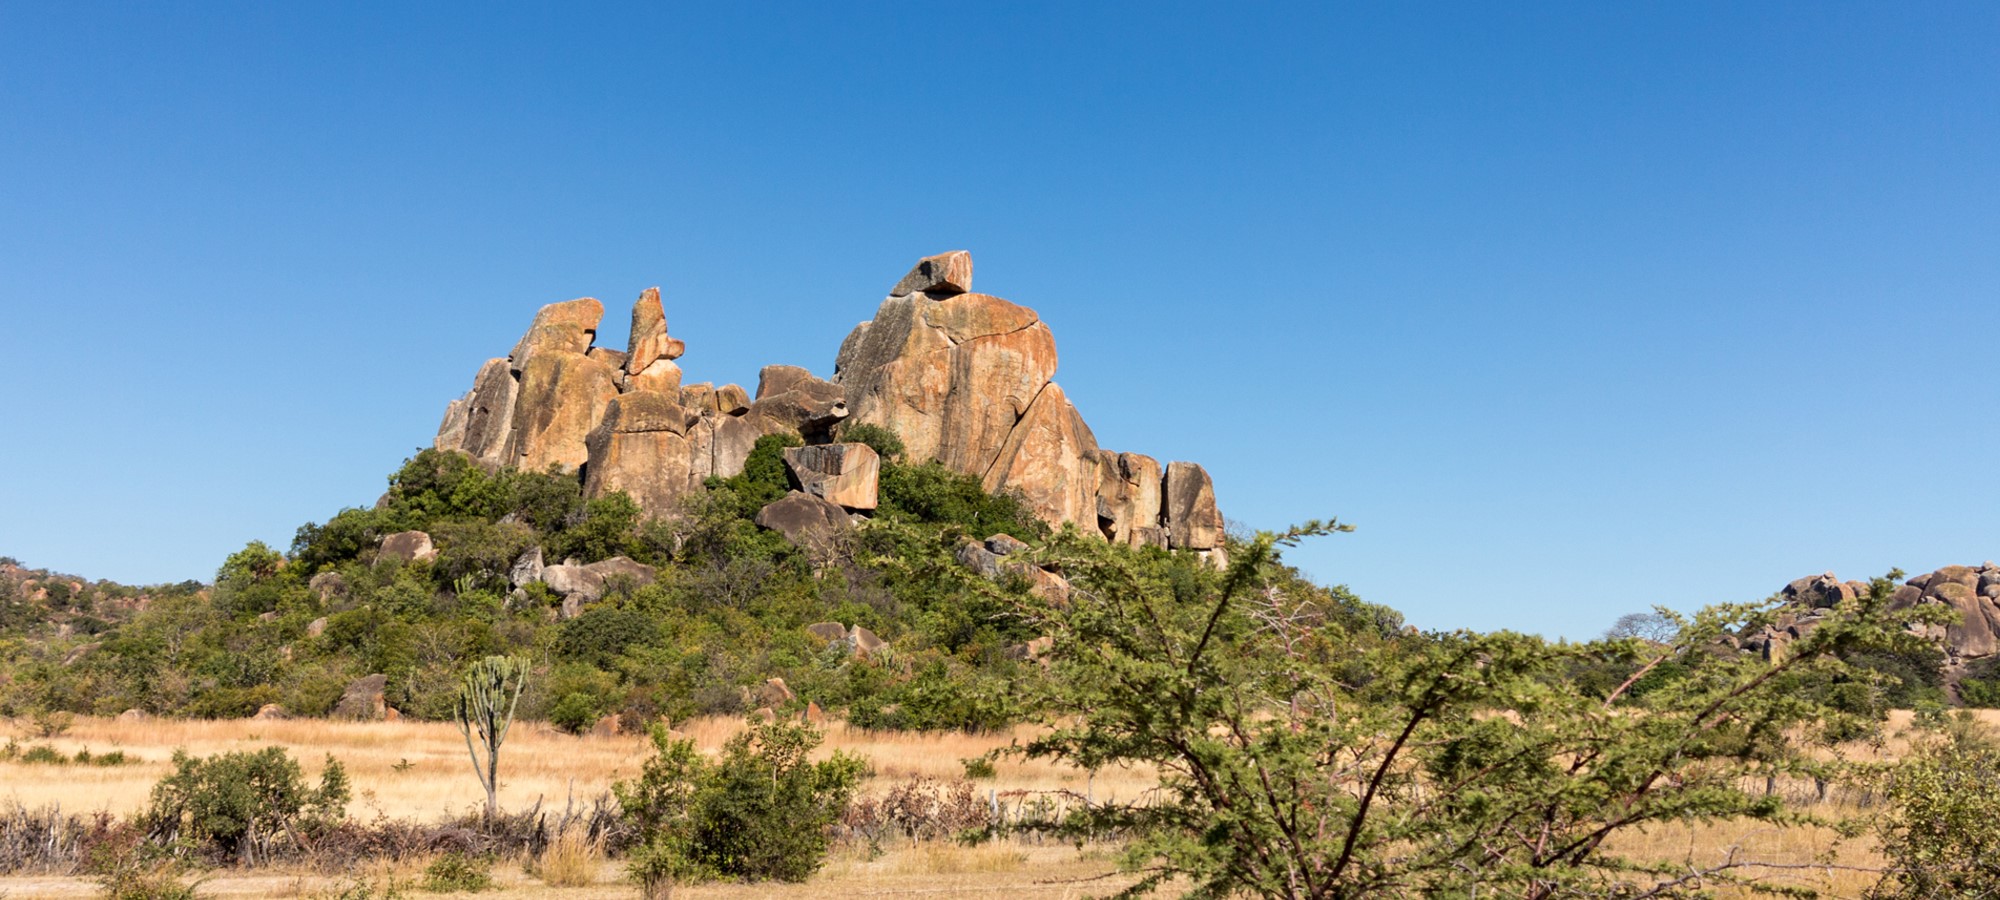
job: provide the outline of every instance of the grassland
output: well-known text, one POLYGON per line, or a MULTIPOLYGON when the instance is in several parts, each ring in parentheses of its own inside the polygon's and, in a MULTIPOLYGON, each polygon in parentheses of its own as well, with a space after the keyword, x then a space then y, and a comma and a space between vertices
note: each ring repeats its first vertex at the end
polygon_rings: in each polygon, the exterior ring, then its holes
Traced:
MULTIPOLYGON (((152 784, 168 771, 175 748, 199 755, 277 745, 287 747, 314 776, 329 754, 343 762, 353 782, 352 814, 434 820, 475 810, 484 797, 470 770, 462 737, 450 724, 406 722, 366 724, 308 720, 189 721, 81 719, 59 738, 21 739, 23 744, 49 744, 64 753, 122 751, 133 762, 107 767, 0 761, 0 802, 127 814, 144 806, 152 784)), ((1077 897, 1115 891, 1113 847, 1006 842, 980 847, 892 842, 877 856, 860 847, 842 847, 816 877, 801 885, 706 885, 684 888, 675 896, 687 898, 909 896, 1077 897)), ((1668 827, 1621 838, 1614 849, 1651 858, 1711 863, 1730 855, 1770 863, 1763 877, 1839 897, 1857 897, 1875 878, 1864 870, 1880 863, 1865 839, 1841 841, 1829 830, 1722 825, 1702 828, 1668 827)), ((647 749, 641 736, 572 736, 526 722, 512 733, 502 754, 501 803, 510 809, 588 799, 636 773, 647 749)), ((963 761, 1026 735, 873 733, 833 724, 822 752, 845 751, 868 757, 874 770, 863 792, 878 792, 916 775, 951 779, 963 775, 963 761)), ((568 863, 570 887, 551 886, 542 860, 508 860, 493 873, 503 890, 483 897, 628 897, 634 894, 617 863, 586 852, 568 863)), ((1132 797, 1150 785, 1149 772, 1100 772, 1095 778, 1055 765, 1001 759, 992 778, 978 781, 980 791, 1069 790, 1101 798, 1132 797)), ((300 872, 217 873, 203 884, 203 894, 222 896, 327 896, 347 880, 300 872)), ((0 877, 0 891, 10 898, 91 896, 95 885, 75 877, 0 877)), ((733 720, 697 720, 676 729, 711 751, 743 726, 733 720)), ((415 884, 422 863, 352 874, 348 877, 415 884)), ((1870 752, 1892 757, 1902 752, 1909 716, 1892 718, 1889 742, 1870 752)), ((1855 812, 1852 798, 1835 798, 1825 813, 1855 812)))

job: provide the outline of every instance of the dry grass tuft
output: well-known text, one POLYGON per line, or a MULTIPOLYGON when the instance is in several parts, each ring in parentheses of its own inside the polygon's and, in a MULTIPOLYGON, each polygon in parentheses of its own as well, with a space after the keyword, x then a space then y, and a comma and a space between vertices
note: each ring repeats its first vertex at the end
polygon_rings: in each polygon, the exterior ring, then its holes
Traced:
POLYGON ((555 887, 585 887, 596 883, 602 857, 597 844, 589 840, 580 829, 572 829, 565 832, 552 842, 533 863, 531 873, 547 885, 555 887))

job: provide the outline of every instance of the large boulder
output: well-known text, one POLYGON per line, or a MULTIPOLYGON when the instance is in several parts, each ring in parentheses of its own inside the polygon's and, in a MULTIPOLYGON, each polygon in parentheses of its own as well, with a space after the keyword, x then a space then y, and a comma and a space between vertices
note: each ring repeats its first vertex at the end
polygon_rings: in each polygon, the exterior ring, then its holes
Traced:
POLYGON ((755 399, 759 400, 792 390, 808 382, 816 380, 809 370, 802 367, 791 365, 774 364, 765 366, 759 371, 759 381, 755 399))
POLYGON ((876 508, 880 457, 870 446, 859 443, 835 443, 786 448, 783 457, 791 481, 797 489, 850 510, 871 510, 876 508))
POLYGON ((965 292, 971 289, 973 269, 971 255, 966 251, 953 251, 923 258, 890 291, 892 296, 907 295, 920 292, 952 294, 965 292))
POLYGON ((832 427, 850 414, 845 390, 834 383, 806 375, 802 378, 785 378, 782 383, 782 390, 767 390, 760 384, 759 396, 741 417, 749 422, 760 434, 797 433, 809 440, 824 439, 830 435, 832 427))
POLYGON ((562 564, 546 566, 542 571, 542 581, 554 592, 568 599, 574 598, 580 603, 589 603, 601 599, 605 592, 605 580, 603 575, 583 565, 562 564))
POLYGON ((413 530, 391 534, 383 538, 375 560, 376 565, 387 563, 406 563, 434 560, 437 554, 431 537, 426 532, 413 530))
POLYGON ((1212 482, 1204 468, 1194 463, 1177 461, 1169 464, 1164 484, 1163 504, 1169 543, 1173 549, 1211 550, 1222 546, 1225 526, 1215 500, 1212 482))
POLYGON ((592 297, 544 305, 537 313, 528 330, 508 357, 515 373, 525 372, 527 363, 537 354, 549 351, 581 355, 590 349, 603 314, 603 305, 592 297))
POLYGON ((1162 495, 1164 474, 1157 460, 1144 455, 1100 450, 1097 455, 1099 466, 1098 508, 1097 513, 1099 530, 1114 543, 1134 546, 1164 544, 1164 534, 1159 527, 1162 517, 1162 495))
POLYGON ((476 374, 472 390, 462 399, 454 402, 434 444, 437 449, 461 451, 489 465, 498 465, 504 462, 512 434, 512 423, 517 397, 518 383, 515 372, 507 359, 496 358, 487 361, 476 374))
POLYGON ((686 349, 683 342, 669 336, 658 286, 643 291, 633 308, 625 369, 627 375, 640 375, 659 362, 670 362, 681 357, 686 349))
POLYGON ((509 569, 509 581, 512 586, 519 587, 542 581, 544 567, 544 554, 541 546, 536 545, 520 554, 509 569))
POLYGON ((700 417, 679 404, 679 396, 653 391, 640 391, 619 395, 610 400, 601 421, 585 440, 589 458, 585 468, 584 493, 592 498, 613 491, 624 491, 641 509, 654 514, 664 513, 700 483, 694 477, 692 444, 687 433, 700 417))
POLYGON ((521 371, 508 463, 521 469, 540 472, 552 465, 568 470, 576 470, 589 460, 587 438, 599 422, 612 399, 618 395, 614 368, 579 353, 545 350, 534 353, 521 371))
POLYGON ((653 583, 657 578, 657 570, 653 567, 642 564, 623 556, 616 556, 581 567, 586 571, 596 575, 607 588, 616 586, 622 582, 631 587, 642 587, 653 583))
POLYGON ((798 491, 792 491, 783 498, 766 505, 755 515, 755 522, 758 526, 778 532, 791 542, 802 547, 822 547, 835 535, 846 528, 851 521, 848 513, 840 507, 824 499, 798 491))
POLYGON ((982 482, 989 492, 1016 491, 1039 518, 1050 523, 1072 522, 1089 531, 1097 525, 1098 449, 1095 438, 1059 385, 1051 382, 1044 388, 1014 428, 982 482))
POLYGON ((377 673, 351 681, 334 707, 333 714, 335 718, 369 721, 379 721, 387 716, 386 693, 386 675, 377 673))

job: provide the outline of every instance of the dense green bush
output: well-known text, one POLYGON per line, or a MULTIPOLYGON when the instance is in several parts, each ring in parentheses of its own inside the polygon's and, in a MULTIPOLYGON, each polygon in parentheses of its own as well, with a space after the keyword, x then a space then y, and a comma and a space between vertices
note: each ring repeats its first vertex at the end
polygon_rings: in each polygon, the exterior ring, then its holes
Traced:
POLYGON ((160 841, 209 858, 252 863, 269 855, 272 844, 298 834, 312 834, 340 820, 351 794, 343 767, 329 755, 317 788, 307 786, 299 765, 279 746, 258 751, 237 751, 199 759, 177 751, 172 760, 176 770, 156 783, 142 821, 150 833, 160 841))
POLYGON ((1883 900, 1920 900, 2000 896, 2000 745, 1972 719, 1945 721, 1944 733, 1927 741, 1901 763, 1883 774, 1891 807, 1878 832, 1882 851, 1890 863, 1890 871, 1870 896, 1883 900))
POLYGON ((672 739, 662 726, 651 731, 654 754, 644 763, 639 779, 613 786, 624 815, 639 837, 629 865, 649 896, 658 896, 675 881, 719 877, 800 882, 822 865, 833 824, 844 810, 865 767, 860 759, 840 753, 815 764, 808 757, 824 738, 816 729, 800 723, 778 722, 759 725, 728 740, 716 761, 705 761, 690 741, 672 739))
POLYGON ((426 891, 437 893, 478 892, 494 887, 491 875, 492 859, 452 850, 436 858, 425 870, 423 886, 426 891))
POLYGON ((845 423, 838 429, 838 436, 840 441, 866 444, 877 453, 884 462, 899 461, 905 450, 905 443, 891 430, 882 426, 866 423, 845 423))

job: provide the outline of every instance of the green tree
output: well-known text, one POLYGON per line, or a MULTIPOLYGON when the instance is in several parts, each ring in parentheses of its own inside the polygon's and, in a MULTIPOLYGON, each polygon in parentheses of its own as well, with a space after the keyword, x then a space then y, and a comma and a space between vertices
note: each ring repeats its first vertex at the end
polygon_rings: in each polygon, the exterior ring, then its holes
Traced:
POLYGON ((1967 713, 1963 719, 1947 720, 1945 731, 1922 742, 1907 759, 1880 772, 1891 810, 1877 828, 1882 852, 1890 860, 1890 871, 1869 896, 1878 900, 1932 900, 2000 897, 2000 743, 1967 713))
POLYGON ((1849 714, 1789 691, 1796 675, 1842 670, 1838 655, 1866 647, 1901 648, 1916 640, 1902 625, 1917 612, 1891 614, 1880 597, 1861 598, 1833 610, 1776 665, 1729 649, 1723 638, 1770 622, 1776 604, 1711 607, 1691 617, 1667 643, 1570 644, 1510 633, 1382 634, 1287 577, 1275 548, 1343 527, 1315 524, 1280 535, 1264 534, 1234 549, 1232 566, 1176 584, 1128 552, 1093 542, 1061 540, 1055 550, 1076 590, 1070 604, 1026 611, 1054 636, 1054 691, 1044 700, 1048 732, 1025 747, 1028 755, 1065 760, 1087 769, 1140 764, 1161 772, 1161 790, 1141 801, 1101 803, 1077 813, 1072 828, 1130 834, 1124 863, 1144 875, 1132 891, 1144 894, 1177 877, 1194 885, 1193 895, 1334 898, 1514 896, 1691 896, 1699 886, 1741 880, 1743 859, 1715 865, 1623 857, 1607 849, 1607 839, 1655 823, 1751 819, 1786 827, 1803 819, 1747 785, 1767 771, 1825 775, 1807 755, 1762 753, 1768 743, 1849 714), (1634 659, 1629 677, 1606 693, 1592 696, 1570 680, 1580 664, 1611 654, 1634 659), (1634 696, 1629 687, 1667 663, 1682 667, 1673 688, 1634 696))
POLYGON ((865 766, 861 759, 841 753, 816 763, 808 758, 824 738, 818 730, 802 723, 775 722, 758 725, 731 738, 713 763, 703 760, 690 741, 672 739, 662 726, 652 729, 653 756, 644 763, 639 780, 613 785, 623 813, 636 830, 640 844, 632 851, 631 870, 649 897, 667 896, 675 882, 716 876, 754 880, 802 881, 821 866, 828 846, 830 828, 846 808, 865 766))
POLYGON ((487 796, 485 815, 490 820, 497 811, 497 783, 498 755, 513 720, 516 707, 526 683, 528 668, 526 661, 502 656, 489 656, 476 663, 467 671, 453 709, 454 719, 465 739, 474 769, 487 796))
POLYGON ((273 843, 302 833, 310 833, 341 819, 350 796, 344 768, 329 755, 318 788, 308 788, 298 764, 279 746, 258 751, 237 751, 199 759, 177 750, 173 758, 175 770, 156 784, 142 823, 157 840, 249 865, 270 857, 273 843))

